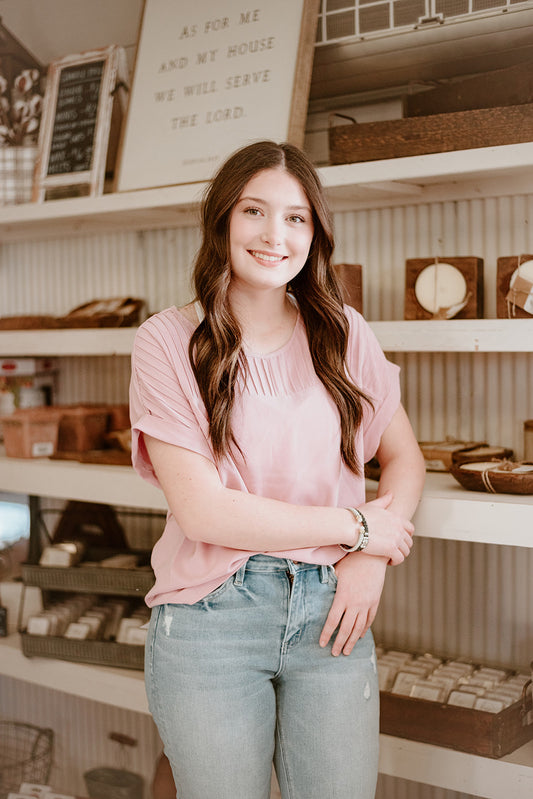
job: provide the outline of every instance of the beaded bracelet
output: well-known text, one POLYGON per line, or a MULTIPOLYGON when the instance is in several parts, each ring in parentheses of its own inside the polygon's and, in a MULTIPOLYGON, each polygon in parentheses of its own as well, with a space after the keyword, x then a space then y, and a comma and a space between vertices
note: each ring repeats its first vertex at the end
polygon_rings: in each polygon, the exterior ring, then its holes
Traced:
POLYGON ((360 534, 357 542, 352 547, 342 544, 339 545, 342 550, 347 553, 355 552, 364 550, 368 544, 369 540, 369 528, 365 517, 357 508, 347 507, 346 510, 350 511, 360 526, 360 534))

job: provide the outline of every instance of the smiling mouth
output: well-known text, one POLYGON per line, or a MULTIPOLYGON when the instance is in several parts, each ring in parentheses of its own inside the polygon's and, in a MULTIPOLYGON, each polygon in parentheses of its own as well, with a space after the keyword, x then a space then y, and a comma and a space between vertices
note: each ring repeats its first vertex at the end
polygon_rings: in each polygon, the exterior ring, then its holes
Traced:
POLYGON ((287 256, 281 255, 272 255, 264 253, 258 251, 250 250, 249 252, 254 258, 270 263, 280 263, 285 260, 287 256))

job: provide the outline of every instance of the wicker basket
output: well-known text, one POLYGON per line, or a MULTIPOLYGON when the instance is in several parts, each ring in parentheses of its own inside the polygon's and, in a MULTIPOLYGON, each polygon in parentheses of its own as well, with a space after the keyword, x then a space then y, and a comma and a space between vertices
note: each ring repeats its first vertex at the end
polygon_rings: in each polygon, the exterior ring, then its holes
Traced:
POLYGON ((52 763, 54 732, 50 729, 43 729, 29 724, 11 721, 0 721, 0 799, 5 799, 10 792, 17 792, 22 782, 47 784, 52 763))
POLYGON ((37 146, 13 146, 0 148, 0 205, 9 205, 25 203, 32 201, 33 179, 37 150, 37 146))

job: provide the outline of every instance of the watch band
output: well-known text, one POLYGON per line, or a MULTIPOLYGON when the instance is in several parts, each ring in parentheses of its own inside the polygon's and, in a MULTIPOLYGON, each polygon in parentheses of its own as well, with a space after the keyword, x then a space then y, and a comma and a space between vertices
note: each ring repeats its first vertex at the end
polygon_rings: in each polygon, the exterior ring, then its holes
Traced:
POLYGON ((360 528, 360 534, 356 543, 351 548, 344 544, 339 545, 342 550, 347 553, 361 551, 367 547, 369 540, 369 531, 368 524, 365 517, 358 509, 351 507, 347 507, 346 510, 350 511, 358 523, 360 528))

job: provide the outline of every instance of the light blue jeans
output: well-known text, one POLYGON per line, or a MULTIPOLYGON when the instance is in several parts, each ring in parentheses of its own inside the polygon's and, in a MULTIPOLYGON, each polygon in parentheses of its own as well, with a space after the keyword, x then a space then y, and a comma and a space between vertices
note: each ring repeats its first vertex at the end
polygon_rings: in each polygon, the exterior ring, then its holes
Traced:
POLYGON ((318 639, 335 594, 336 576, 333 567, 321 567, 257 554, 223 585, 193 605, 174 604, 154 607, 147 641, 145 674, 149 704, 171 764, 179 799, 269 799, 271 768, 273 758, 283 799, 373 799, 377 776, 379 717, 379 692, 373 639, 370 632, 359 641, 350 655, 331 656, 331 647, 319 648, 318 639))

